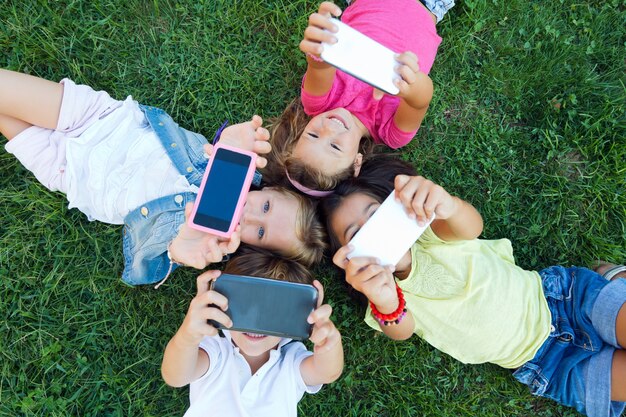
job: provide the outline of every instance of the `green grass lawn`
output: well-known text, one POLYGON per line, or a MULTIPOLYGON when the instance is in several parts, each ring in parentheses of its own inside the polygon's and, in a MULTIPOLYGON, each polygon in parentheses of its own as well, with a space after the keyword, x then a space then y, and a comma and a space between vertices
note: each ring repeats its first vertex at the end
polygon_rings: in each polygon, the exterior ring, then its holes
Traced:
MULTIPOLYGON (((458 4, 437 28, 444 39, 431 74, 436 89, 433 101, 417 138, 401 152, 424 174, 475 205, 485 218, 484 238, 511 238, 519 265, 532 270, 555 264, 588 266, 596 259, 626 262, 626 198, 625 41, 626 1, 578 1, 464 0, 458 4)), ((181 270, 161 289, 126 287, 119 279, 122 270, 121 227, 91 223, 78 210, 68 210, 64 195, 49 192, 10 155, 2 151, 0 161, 0 416, 181 416, 188 405, 188 389, 169 389, 159 377, 163 348, 180 324, 195 290, 195 273, 181 270)), ((0 66, 56 80, 66 76, 122 99, 130 94, 138 101, 166 109, 182 126, 211 136, 222 120, 243 121, 256 112, 266 117, 276 116, 298 90, 306 62, 297 47, 308 16, 318 5, 313 1, 122 0, 64 1, 0 1, 0 66)), ((319 278, 326 284, 336 323, 344 338, 346 365, 342 379, 300 402, 301 416, 575 416, 577 412, 531 396, 506 370, 491 365, 465 366, 415 338, 398 344, 366 328, 361 313, 342 292, 331 268, 319 268, 319 278)))

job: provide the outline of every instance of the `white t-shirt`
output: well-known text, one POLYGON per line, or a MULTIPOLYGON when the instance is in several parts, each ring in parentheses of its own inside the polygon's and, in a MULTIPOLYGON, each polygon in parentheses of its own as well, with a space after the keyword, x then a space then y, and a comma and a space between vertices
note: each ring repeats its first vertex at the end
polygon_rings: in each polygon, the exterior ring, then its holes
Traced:
POLYGON ((212 416, 227 417, 280 417, 297 416, 297 405, 304 393, 317 393, 323 385, 307 386, 303 380, 300 371, 300 365, 303 359, 312 355, 301 342, 293 342, 289 339, 282 339, 277 349, 270 351, 270 359, 253 375, 248 364, 239 352, 239 348, 233 345, 228 331, 224 331, 225 337, 205 337, 199 347, 206 351, 210 360, 209 370, 200 378, 190 384, 190 406, 184 417, 208 417, 212 416))
POLYGON ((123 224, 124 217, 132 210, 148 201, 165 196, 189 191, 197 192, 197 187, 190 185, 186 178, 178 172, 137 103, 129 96, 119 107, 105 117, 95 122, 77 138, 67 141, 66 150, 67 167, 66 174, 67 198, 69 202, 69 208, 77 208, 91 219, 113 224, 123 224))

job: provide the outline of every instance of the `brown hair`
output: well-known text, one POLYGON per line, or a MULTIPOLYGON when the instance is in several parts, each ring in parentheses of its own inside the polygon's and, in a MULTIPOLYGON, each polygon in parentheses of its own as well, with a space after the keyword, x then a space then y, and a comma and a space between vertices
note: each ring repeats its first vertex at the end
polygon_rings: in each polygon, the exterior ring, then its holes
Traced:
POLYGON ((326 235, 326 231, 317 213, 317 202, 309 198, 283 187, 273 187, 272 189, 288 197, 292 197, 296 199, 299 207, 296 219, 295 232, 297 239, 287 252, 282 251, 281 255, 287 258, 301 263, 308 267, 310 267, 320 262, 327 247, 326 235))
POLYGON ((239 250, 228 262, 224 270, 225 273, 270 278, 278 280, 292 282, 308 284, 312 284, 313 280, 313 276, 307 268, 298 262, 276 256, 270 251, 260 248, 247 245, 242 245, 239 250))
MULTIPOLYGON (((333 175, 328 174, 312 166, 308 166, 298 159, 292 156, 293 148, 300 138, 311 118, 305 112, 300 97, 291 101, 279 117, 271 120, 269 125, 272 148, 272 152, 267 156, 268 162, 267 167, 262 171, 265 178, 272 184, 279 184, 283 186, 293 187, 286 176, 287 171, 290 178, 306 187, 317 190, 333 190, 339 182, 348 178, 354 176, 354 166, 350 165, 347 169, 333 175)), ((372 141, 364 137, 360 140, 359 150, 364 156, 373 152, 374 145, 372 141)))

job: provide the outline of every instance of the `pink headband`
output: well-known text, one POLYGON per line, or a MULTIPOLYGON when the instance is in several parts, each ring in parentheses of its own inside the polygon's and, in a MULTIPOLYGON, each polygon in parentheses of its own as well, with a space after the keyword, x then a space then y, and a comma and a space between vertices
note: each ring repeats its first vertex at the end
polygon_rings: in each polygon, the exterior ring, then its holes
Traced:
POLYGON ((288 179, 293 186, 300 191, 310 196, 315 197, 325 197, 332 194, 335 191, 331 190, 327 191, 316 190, 309 188, 294 180, 290 177, 288 172, 285 168, 285 172, 288 179))

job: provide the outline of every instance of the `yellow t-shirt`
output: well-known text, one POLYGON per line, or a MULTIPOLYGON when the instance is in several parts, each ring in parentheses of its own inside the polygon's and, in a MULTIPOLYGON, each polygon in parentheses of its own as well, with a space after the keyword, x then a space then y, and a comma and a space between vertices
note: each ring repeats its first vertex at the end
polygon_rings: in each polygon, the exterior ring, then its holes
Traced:
MULTIPOLYGON (((415 319, 414 333, 438 349, 465 363, 493 363, 506 368, 515 368, 532 359, 550 333, 551 317, 543 291, 539 273, 532 271, 526 271, 515 265, 511 244, 508 239, 493 240, 443 241, 429 227, 411 249, 412 267, 409 276, 404 280, 397 281, 404 293, 407 307, 415 319)), ((381 328, 368 307, 365 322, 377 331, 381 328)))

